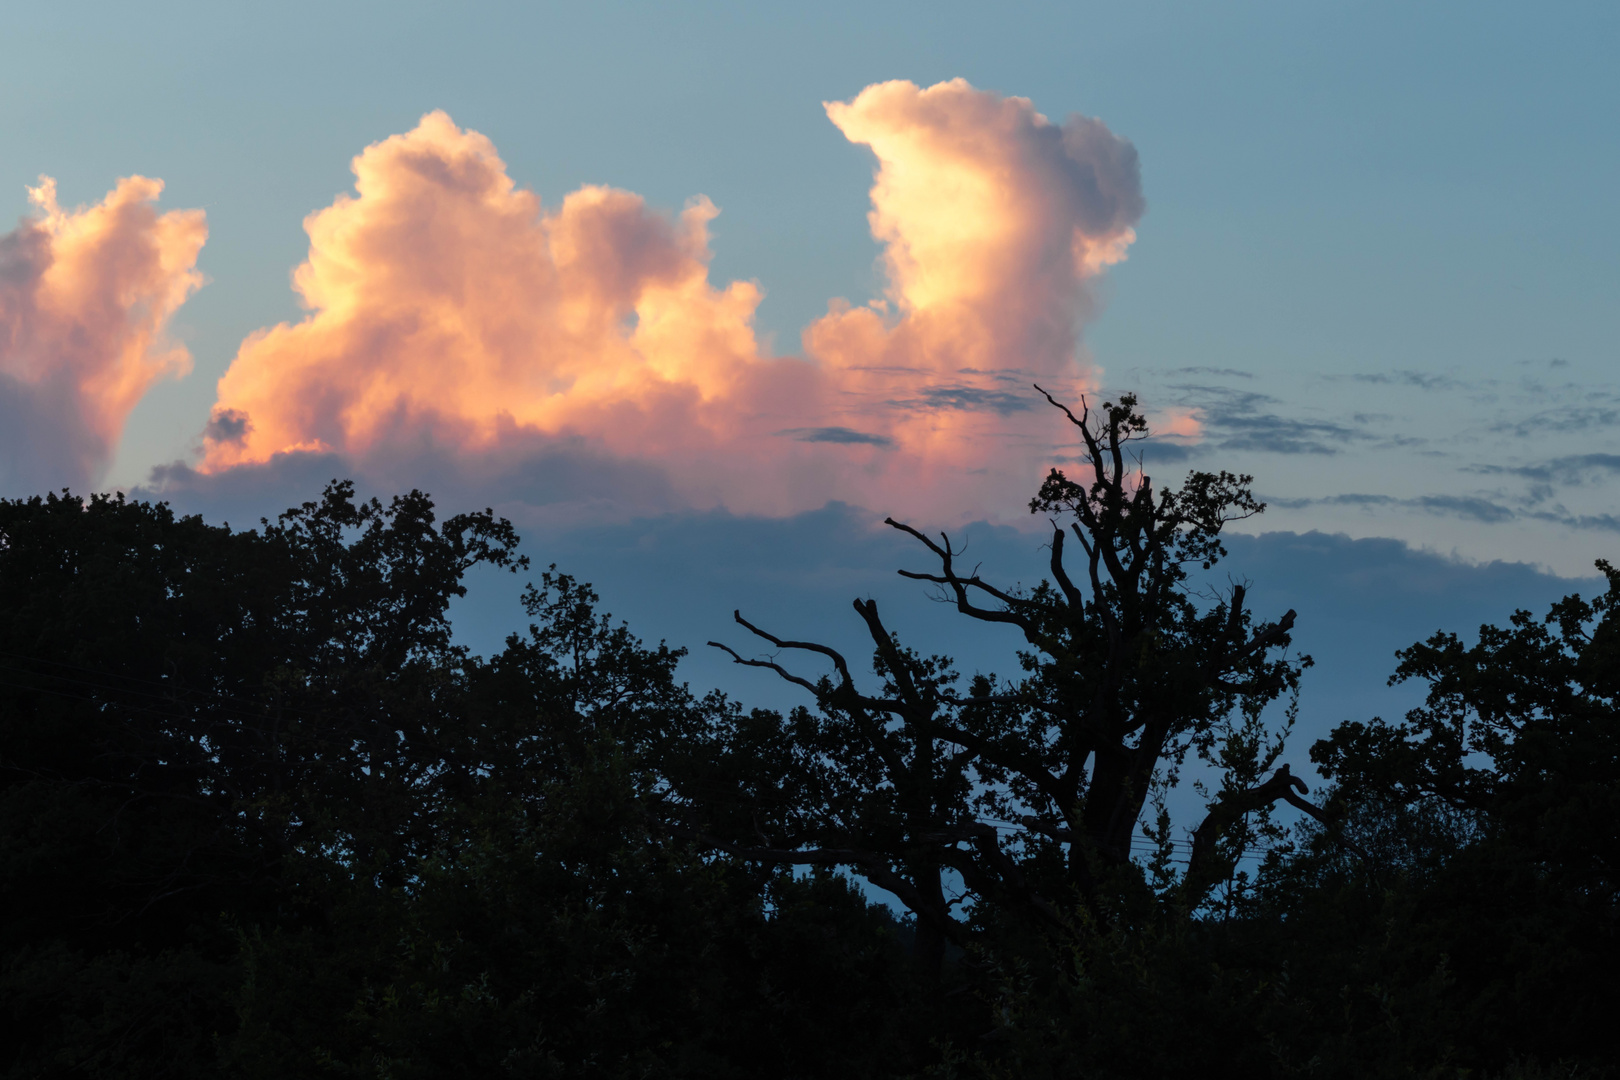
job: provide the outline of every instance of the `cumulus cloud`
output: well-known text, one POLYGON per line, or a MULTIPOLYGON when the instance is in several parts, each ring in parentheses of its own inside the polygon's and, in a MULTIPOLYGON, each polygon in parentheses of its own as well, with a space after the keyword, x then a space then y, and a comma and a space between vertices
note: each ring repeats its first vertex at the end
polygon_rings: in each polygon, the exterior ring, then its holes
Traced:
POLYGON ((1095 119, 1050 123, 1027 100, 983 92, 958 79, 925 89, 903 81, 875 85, 826 112, 849 139, 876 154, 871 229, 882 247, 888 290, 860 308, 839 300, 803 333, 804 356, 769 356, 753 327, 762 291, 754 282, 711 283, 708 227, 718 210, 700 195, 675 216, 658 212, 633 193, 590 185, 549 206, 514 184, 490 139, 434 111, 413 130, 370 146, 354 159, 355 191, 305 219, 310 250, 293 283, 310 316, 249 336, 221 381, 199 471, 216 477, 302 455, 332 455, 374 475, 429 456, 451 461, 466 475, 507 475, 561 454, 649 466, 666 477, 668 497, 683 506, 788 514, 840 499, 902 510, 938 502, 962 510, 1003 502, 1009 487, 1023 498, 1063 430, 1036 411, 1029 381, 1048 379, 1062 392, 1088 385, 1077 354, 1081 326, 1095 305, 1087 283, 1126 253, 1143 208, 1135 150, 1095 119))
POLYGON ((1079 322, 1092 308, 1085 282, 1124 257, 1144 208, 1135 149, 1098 120, 1075 116, 1061 126, 1051 124, 1028 100, 985 93, 959 79, 924 89, 899 81, 870 86, 851 102, 827 104, 828 117, 853 142, 869 146, 878 159, 869 223, 881 244, 889 285, 885 304, 853 309, 838 305, 805 333, 809 353, 843 368, 938 372, 1014 367, 1040 374, 1064 374, 1073 360, 1079 322), (883 318, 891 304, 899 319, 883 318))
POLYGON ((170 317, 203 281, 194 264, 208 233, 203 211, 157 212, 153 205, 164 187, 161 181, 133 175, 123 179, 97 205, 64 211, 58 204, 54 180, 46 178, 28 193, 37 213, 0 239, 0 489, 13 493, 93 482, 109 461, 130 411, 156 380, 183 375, 191 367, 188 351, 164 337, 170 317))

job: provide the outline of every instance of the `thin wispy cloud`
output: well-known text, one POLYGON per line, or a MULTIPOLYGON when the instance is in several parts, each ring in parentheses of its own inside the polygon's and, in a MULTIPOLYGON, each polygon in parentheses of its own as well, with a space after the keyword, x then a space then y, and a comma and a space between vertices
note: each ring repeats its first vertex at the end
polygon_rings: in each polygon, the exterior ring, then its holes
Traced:
POLYGON ((853 445, 868 445, 888 447, 893 445, 893 440, 886 436, 862 432, 839 426, 787 429, 777 434, 788 436, 802 442, 853 445))
POLYGON ((920 408, 962 410, 970 411, 987 410, 1003 415, 1032 410, 1037 400, 1030 392, 1017 393, 966 386, 934 386, 923 389, 916 399, 889 402, 900 409, 920 408))
POLYGON ((1620 476, 1620 454, 1602 453, 1559 456, 1541 463, 1525 465, 1477 464, 1464 467, 1466 471, 1480 474, 1514 476, 1559 485, 1578 485, 1597 477, 1620 476))
POLYGON ((1282 403, 1276 398, 1264 393, 1210 384, 1170 384, 1184 402, 1195 403, 1203 434, 1214 448, 1230 451, 1291 455, 1332 455, 1340 453, 1352 444, 1375 438, 1365 424, 1350 425, 1334 420, 1307 419, 1286 415, 1276 407, 1282 403))
POLYGON ((1574 512, 1562 507, 1535 509, 1479 496, 1437 494, 1411 497, 1400 497, 1375 493, 1343 493, 1317 497, 1265 497, 1268 504, 1279 508, 1299 510, 1315 507, 1359 507, 1371 510, 1413 511, 1438 516, 1450 517, 1488 525, 1496 525, 1519 521, 1536 521, 1574 529, 1620 532, 1620 517, 1612 514, 1590 514, 1574 512))
POLYGON ((1188 366, 1169 369, 1167 374, 1182 375, 1198 375, 1247 379, 1251 380, 1257 377, 1253 373, 1235 368, 1200 366, 1188 366))
POLYGON ((1432 391, 1449 391, 1471 389, 1471 384, 1447 374, 1404 370, 1391 372, 1351 374, 1347 377, 1352 381, 1375 385, 1388 385, 1410 387, 1432 391))
POLYGON ((1496 429, 1520 439, 1541 439, 1550 434, 1567 434, 1606 431, 1620 428, 1620 403, 1614 404, 1603 403, 1602 399, 1611 396, 1588 388, 1583 392, 1589 404, 1561 403, 1555 407, 1538 410, 1531 415, 1504 422, 1496 429))

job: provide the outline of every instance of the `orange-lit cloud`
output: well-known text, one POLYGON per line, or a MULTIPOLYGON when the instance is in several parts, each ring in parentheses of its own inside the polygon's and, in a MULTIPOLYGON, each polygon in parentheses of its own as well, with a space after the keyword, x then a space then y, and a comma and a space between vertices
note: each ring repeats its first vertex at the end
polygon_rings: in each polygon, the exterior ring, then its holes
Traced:
POLYGON ((851 102, 827 104, 828 116, 852 142, 868 145, 879 158, 869 219, 874 237, 882 243, 889 285, 886 300, 901 318, 887 321, 873 308, 835 310, 806 331, 810 351, 846 368, 880 362, 942 374, 1021 367, 1033 373, 1066 375, 1073 362, 1079 323, 1091 308, 1085 282, 1124 257, 1143 207, 1135 149, 1096 120, 1076 116, 1060 128, 1036 112, 1029 100, 979 92, 960 79, 922 90, 904 81, 870 86, 851 102))
POLYGON ((158 214, 153 204, 163 189, 162 181, 135 176, 123 178, 99 204, 67 211, 58 206, 54 181, 46 178, 28 193, 38 212, 0 239, 0 484, 13 493, 48 486, 93 482, 107 463, 131 409, 157 380, 184 374, 191 365, 186 349, 165 339, 167 321, 203 280, 194 265, 208 233, 204 213, 196 210, 158 214))
POLYGON ((1199 411, 1191 407, 1170 407, 1152 417, 1151 430, 1158 435, 1190 440, 1202 439, 1203 433, 1203 421, 1199 411))
POLYGON ((1026 493, 1059 429, 1033 407, 1033 378, 1071 392, 1088 378, 1077 358, 1079 328, 1093 305, 1086 282, 1124 256, 1143 208, 1134 149, 1093 119, 1051 124, 1026 100, 982 92, 959 80, 924 89, 903 81, 876 85, 826 111, 845 136, 876 153, 871 229, 882 246, 888 292, 859 308, 839 300, 804 332, 804 357, 769 356, 753 329, 762 290, 752 282, 710 283, 708 224, 718 211, 701 195, 671 218, 624 190, 586 186, 552 207, 514 185, 490 140, 433 112, 412 131, 370 146, 354 159, 355 191, 305 219, 311 247, 293 282, 310 316, 251 335, 220 382, 201 469, 215 474, 315 454, 339 455, 364 473, 427 454, 451 457, 472 474, 505 473, 557 453, 652 466, 680 505, 785 514, 840 499, 900 510, 935 505, 980 509, 1026 493))
POLYGON ((985 464, 1042 463, 1039 449, 1055 434, 1046 415, 1009 417, 1034 407, 1032 380, 1069 395, 1090 382, 1075 358, 1081 325, 1094 306, 1087 282, 1124 257, 1144 208, 1135 149, 1097 120, 1077 116, 1058 127, 1039 114, 1028 100, 981 92, 959 79, 924 89, 899 81, 870 86, 849 103, 828 103, 828 116, 851 141, 869 146, 878 158, 869 222, 881 244, 889 288, 883 300, 857 309, 838 302, 803 334, 807 351, 837 373, 841 385, 867 388, 867 398, 889 406, 880 418, 904 445, 939 470, 969 470, 985 464))

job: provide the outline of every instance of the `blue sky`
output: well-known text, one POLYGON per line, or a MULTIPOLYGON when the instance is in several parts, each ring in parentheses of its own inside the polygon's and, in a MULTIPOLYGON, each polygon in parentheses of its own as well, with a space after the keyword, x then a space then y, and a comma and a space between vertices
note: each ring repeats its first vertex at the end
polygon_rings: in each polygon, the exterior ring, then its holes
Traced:
MULTIPOLYGON (((697 193, 713 199, 711 282, 757 281, 764 291, 754 325, 784 355, 835 296, 860 302, 883 291, 882 249, 868 226, 874 156, 830 124, 822 102, 850 100, 872 82, 903 78, 924 87, 959 76, 981 90, 1026 97, 1051 119, 1093 115, 1136 147, 1147 206, 1128 256, 1097 282, 1078 353, 1107 391, 1140 390, 1149 406, 1194 411, 1204 437, 1155 450, 1165 472, 1192 464, 1251 472, 1273 509, 1249 529, 1345 535, 1301 546, 1275 537, 1233 548, 1242 572, 1301 613, 1301 641, 1326 664, 1314 677, 1323 709, 1375 708, 1391 649, 1441 624, 1503 618, 1514 603, 1540 605, 1580 576, 1620 538, 1620 261, 1620 140, 1620 9, 1602 4, 1187 3, 696 5, 153 4, 135 7, 63 3, 9 11, 0 84, 0 209, 17 218, 39 173, 56 178, 63 207, 93 202, 132 172, 164 179, 161 207, 206 210, 209 236, 196 265, 209 279, 168 324, 195 362, 186 378, 158 382, 138 401, 98 482, 153 491, 153 467, 195 459, 221 376, 254 330, 304 317, 288 276, 310 251, 302 221, 351 188, 350 158, 437 108, 494 141, 512 179, 552 207, 583 184, 612 184, 674 213, 697 193), (1393 585, 1370 612, 1350 569, 1393 585)), ((836 633, 851 590, 887 591, 896 548, 868 532, 883 505, 765 517, 669 509, 592 522, 530 506, 519 517, 542 560, 568 561, 651 635, 701 641, 744 595, 768 615, 836 633), (800 535, 826 571, 813 589, 777 565, 771 530, 800 535), (636 545, 679 535, 685 559, 650 577, 636 545)), ((169 494, 183 505, 242 522, 270 510, 293 488, 217 485, 169 494)), ((1015 577, 1039 538, 1005 529, 985 533, 1015 577)), ((505 600, 465 613, 467 633, 493 639, 505 600)), ((938 610, 921 606, 914 633, 934 633, 938 610)), ((692 676, 714 682, 727 672, 705 661, 692 676)), ((982 647, 940 630, 953 649, 982 647)))
MULTIPOLYGON (((221 5, 38 5, 12 12, 2 87, 0 187, 15 215, 39 172, 58 178, 65 204, 91 201, 130 171, 165 179, 164 206, 206 208, 211 236, 199 264, 211 280, 177 319, 197 366, 186 380, 157 385, 133 414, 109 478, 125 485, 188 451, 236 345, 252 330, 300 314, 286 276, 306 251, 300 220, 349 186, 348 158, 435 107, 494 138, 517 181, 552 202, 584 182, 613 183, 670 208, 701 191, 719 206, 712 277, 758 279, 767 292, 758 319, 785 352, 831 297, 871 294, 877 250, 865 223, 870 156, 829 126, 820 106, 878 80, 965 77, 976 86, 1029 97, 1047 115, 1095 114, 1139 148, 1148 209, 1129 259, 1106 280, 1107 309, 1085 336, 1107 379, 1192 399, 1155 373, 1191 366, 1251 372, 1299 418, 1330 422, 1352 413, 1394 415, 1379 432, 1458 433, 1489 442, 1493 425, 1571 404, 1524 400, 1514 392, 1527 378, 1613 392, 1620 162, 1612 5, 1374 4, 866 5, 221 5), (1409 373, 1443 381, 1439 391, 1351 378, 1409 373), (1493 403, 1466 399, 1484 381, 1493 403)), ((1594 545, 1537 528, 1497 529, 1499 541, 1482 544, 1477 521, 1360 508, 1305 515, 1362 535, 1385 533, 1474 556, 1540 559, 1567 573, 1588 562, 1594 545)), ((1348 455, 1328 494, 1429 495, 1422 463, 1402 454, 1348 455)), ((1263 487, 1304 498, 1326 463, 1255 462, 1263 487)), ((1545 428, 1515 446, 1524 464, 1571 456, 1606 438, 1588 430, 1560 444, 1545 428)))

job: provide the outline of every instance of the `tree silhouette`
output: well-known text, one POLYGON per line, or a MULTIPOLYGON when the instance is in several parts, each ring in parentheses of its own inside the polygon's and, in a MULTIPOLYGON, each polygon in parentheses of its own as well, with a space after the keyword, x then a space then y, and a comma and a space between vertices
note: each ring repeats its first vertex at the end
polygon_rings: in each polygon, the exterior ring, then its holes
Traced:
POLYGON ((1050 928, 1070 927, 1076 901, 1096 914, 1112 888, 1102 882, 1133 873, 1132 842, 1155 784, 1174 784, 1189 752, 1220 768, 1224 783, 1194 835, 1190 865, 1174 893, 1175 904, 1190 911, 1230 872, 1252 831, 1244 817, 1283 801, 1320 816, 1287 766, 1275 767, 1282 739, 1267 735, 1260 713, 1279 697, 1296 691, 1308 659, 1287 656, 1294 611, 1273 622, 1255 623, 1241 585, 1201 606, 1188 585, 1188 566, 1209 570, 1225 554, 1218 535, 1226 524, 1262 512, 1244 476, 1194 471, 1179 490, 1158 490, 1131 451, 1148 430, 1133 396, 1076 415, 1047 395, 1081 436, 1086 473, 1079 481, 1053 469, 1030 506, 1053 519, 1049 580, 1028 591, 1005 590, 960 567, 952 543, 889 518, 887 524, 915 538, 939 561, 936 570, 900 574, 932 584, 966 617, 1015 630, 1028 646, 1017 681, 978 676, 963 690, 949 661, 907 650, 883 623, 874 600, 853 602, 873 645, 877 690, 861 690, 843 653, 828 646, 778 637, 738 615, 735 621, 776 650, 770 658, 750 657, 717 642, 737 663, 770 669, 813 694, 816 709, 796 711, 778 730, 763 724, 735 739, 737 776, 771 776, 767 785, 737 787, 729 807, 695 797, 687 834, 736 857, 766 863, 844 865, 899 897, 916 917, 924 965, 937 968, 947 941, 965 946, 992 910, 1050 928), (783 650, 824 656, 835 672, 813 682, 779 661, 783 650), (1071 535, 1082 551, 1081 570, 1071 574, 1065 547, 1071 535), (967 891, 949 895, 956 878, 967 891))

